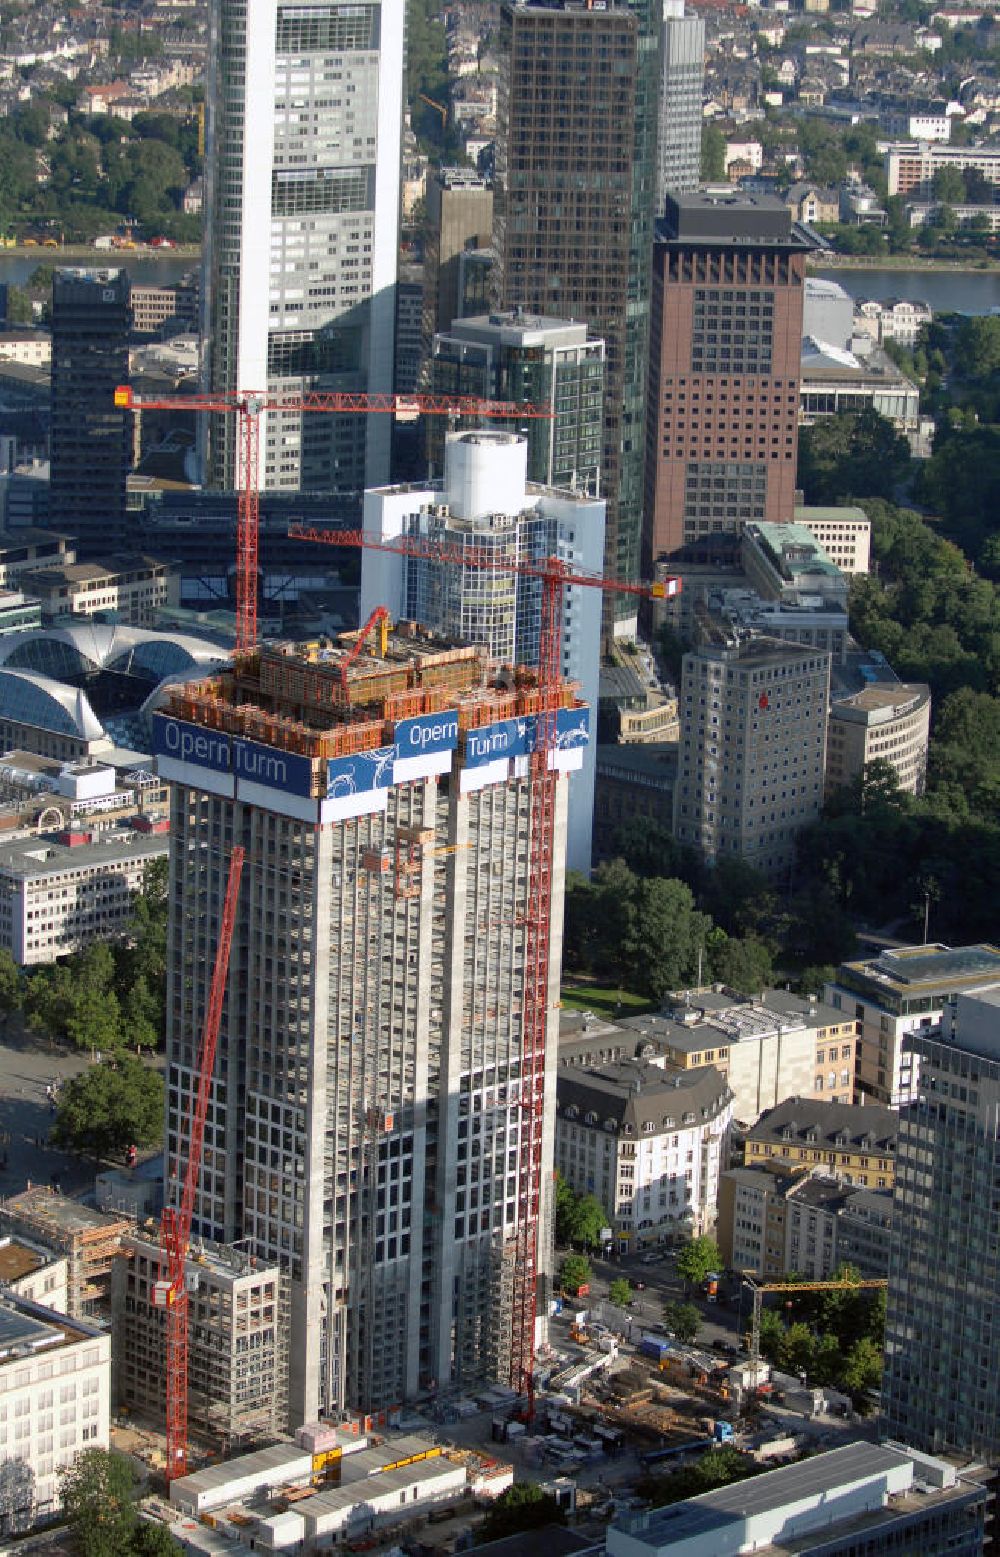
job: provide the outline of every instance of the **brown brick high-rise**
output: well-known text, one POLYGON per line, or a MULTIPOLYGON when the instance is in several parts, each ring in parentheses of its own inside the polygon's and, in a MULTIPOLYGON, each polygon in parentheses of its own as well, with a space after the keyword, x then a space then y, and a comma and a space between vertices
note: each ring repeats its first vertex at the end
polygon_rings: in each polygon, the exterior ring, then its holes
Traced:
POLYGON ((811 242, 777 197, 704 192, 667 197, 665 217, 657 224, 653 261, 643 554, 647 566, 704 535, 741 529, 749 521, 783 522, 793 517, 805 261, 811 242))

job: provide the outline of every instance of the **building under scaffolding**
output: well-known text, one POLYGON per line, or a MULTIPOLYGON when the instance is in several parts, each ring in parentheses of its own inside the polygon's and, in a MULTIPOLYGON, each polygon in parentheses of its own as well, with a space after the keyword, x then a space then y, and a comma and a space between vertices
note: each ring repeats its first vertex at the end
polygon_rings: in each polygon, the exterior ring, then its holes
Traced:
POLYGON ((67 1313, 74 1318, 105 1317, 110 1311, 111 1272, 123 1238, 135 1226, 131 1220, 89 1208, 44 1186, 29 1184, 26 1190, 0 1202, 0 1226, 4 1231, 21 1233, 44 1246, 65 1256, 68 1263, 67 1313))
MULTIPOLYGON (((288 1280, 277 1265, 262 1262, 240 1250, 205 1243, 193 1248, 185 1264, 189 1309, 188 1406, 190 1428, 224 1453, 271 1442, 288 1428, 288 1280)), ((163 1309, 152 1305, 152 1286, 161 1274, 163 1254, 155 1230, 126 1237, 112 1278, 112 1399, 117 1406, 163 1419, 165 1410, 165 1318, 163 1309)))
MULTIPOLYGON (((381 1412, 427 1389, 508 1378, 513 1320, 516 1218, 524 1164, 521 1060, 533 745, 539 696, 534 672, 491 666, 483 649, 455 645, 408 624, 351 661, 348 645, 266 647, 224 674, 174 692, 154 725, 160 775, 172 783, 167 1074, 167 1198, 176 1204, 192 1109, 196 1057, 231 847, 238 841, 246 851, 194 1221, 194 1232, 279 1263, 290 1277, 290 1421, 381 1412)), ((560 946, 568 773, 582 768, 589 713, 566 684, 558 707, 551 944, 560 946)), ((552 956, 542 1164, 552 1164, 559 962, 552 956)), ((551 1172, 542 1171, 539 1314, 546 1313, 551 1172)))

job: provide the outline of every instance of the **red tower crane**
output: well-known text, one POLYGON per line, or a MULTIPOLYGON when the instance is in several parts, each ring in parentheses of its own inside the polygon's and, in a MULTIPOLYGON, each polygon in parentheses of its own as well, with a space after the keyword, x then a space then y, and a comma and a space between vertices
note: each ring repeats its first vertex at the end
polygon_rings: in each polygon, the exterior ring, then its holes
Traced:
POLYGON ((521 1098, 522 1125, 519 1151, 515 1251, 515 1311, 513 1320, 510 1384, 527 1396, 529 1416, 533 1414, 533 1369, 538 1261, 538 1216, 540 1211, 545 1064, 549 1008, 548 1001, 555 795, 555 770, 549 759, 557 747, 557 715, 561 668, 563 608, 565 588, 579 586, 651 598, 670 598, 679 593, 680 581, 671 577, 655 583, 622 583, 579 570, 555 556, 540 560, 507 560, 418 537, 381 539, 361 531, 332 533, 301 525, 289 527, 289 535, 307 541, 378 550, 446 566, 498 568, 541 582, 541 623, 538 666, 539 710, 531 762, 530 834, 526 916, 521 1098))
POLYGON ((238 893, 246 851, 238 845, 232 848, 216 951, 201 1041, 194 1073, 197 1088, 191 1124, 188 1155, 179 1207, 165 1207, 161 1216, 162 1274, 153 1287, 152 1302, 166 1314, 166 1475, 168 1482, 187 1473, 188 1341, 188 1294, 185 1282, 185 1261, 202 1158, 206 1117, 228 972, 238 893))
POLYGON ((294 398, 255 392, 210 392, 191 395, 149 396, 135 394, 129 385, 121 385, 114 392, 114 406, 127 410, 175 410, 236 415, 237 423, 235 484, 237 491, 236 598, 236 654, 251 652, 257 641, 257 580, 259 525, 259 420, 262 413, 295 411, 300 413, 477 416, 495 420, 552 418, 551 408, 463 396, 311 391, 294 398))

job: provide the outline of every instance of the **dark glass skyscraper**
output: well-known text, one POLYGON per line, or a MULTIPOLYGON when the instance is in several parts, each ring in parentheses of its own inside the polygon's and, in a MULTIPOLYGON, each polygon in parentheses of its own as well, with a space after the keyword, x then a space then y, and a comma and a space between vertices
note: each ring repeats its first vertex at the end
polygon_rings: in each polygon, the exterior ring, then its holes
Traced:
MULTIPOLYGON (((450 330, 433 337, 429 367, 430 386, 435 393, 477 396, 534 405, 552 405, 552 419, 526 419, 521 431, 528 444, 528 480, 548 486, 568 487, 591 496, 603 495, 601 468, 603 433, 604 342, 588 337, 587 325, 562 319, 545 319, 518 311, 455 321, 450 330)), ((446 430, 441 418, 426 418, 429 459, 435 476, 442 473, 446 430)))
MULTIPOLYGON (((651 240, 655 197, 659 21, 650 0, 590 9, 567 0, 505 4, 501 14, 501 62, 494 198, 495 304, 502 309, 520 307, 538 314, 584 321, 607 345, 602 490, 607 502, 605 569, 613 579, 635 579, 639 571, 651 240)), ((634 618, 634 604, 624 605, 625 618, 634 618)))
POLYGON ((114 407, 114 389, 128 378, 128 342, 130 323, 130 287, 124 269, 57 269, 53 281, 51 399, 51 472, 49 522, 53 528, 75 535, 80 557, 106 553, 126 544, 126 479, 129 462, 129 414, 114 407))

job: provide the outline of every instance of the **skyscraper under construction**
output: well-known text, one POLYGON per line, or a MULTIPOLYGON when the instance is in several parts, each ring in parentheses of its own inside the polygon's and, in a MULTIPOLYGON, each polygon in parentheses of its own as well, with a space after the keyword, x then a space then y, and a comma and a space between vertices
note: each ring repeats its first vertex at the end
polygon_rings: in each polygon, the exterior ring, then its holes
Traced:
MULTIPOLYGON (((167 1195, 177 1200, 179 1154, 186 1155, 196 1056, 231 846, 246 850, 193 1231, 281 1263, 290 1276, 290 1414, 293 1424, 327 1412, 384 1410, 430 1386, 446 1389, 511 1374, 517 1210, 532 1153, 522 1151, 525 941, 528 910, 533 739, 538 695, 529 673, 491 668, 483 648, 454 646, 410 624, 348 663, 348 648, 267 647, 225 674, 175 691, 155 723, 160 772, 173 784, 168 1006, 167 1195)), ((568 774, 582 765, 589 715, 568 686, 560 692, 557 727, 551 943, 559 946, 568 774)), ((551 1164, 558 952, 549 968, 542 1163, 551 1164)), ((550 1174, 542 1173, 538 1313, 545 1313, 550 1174)))

